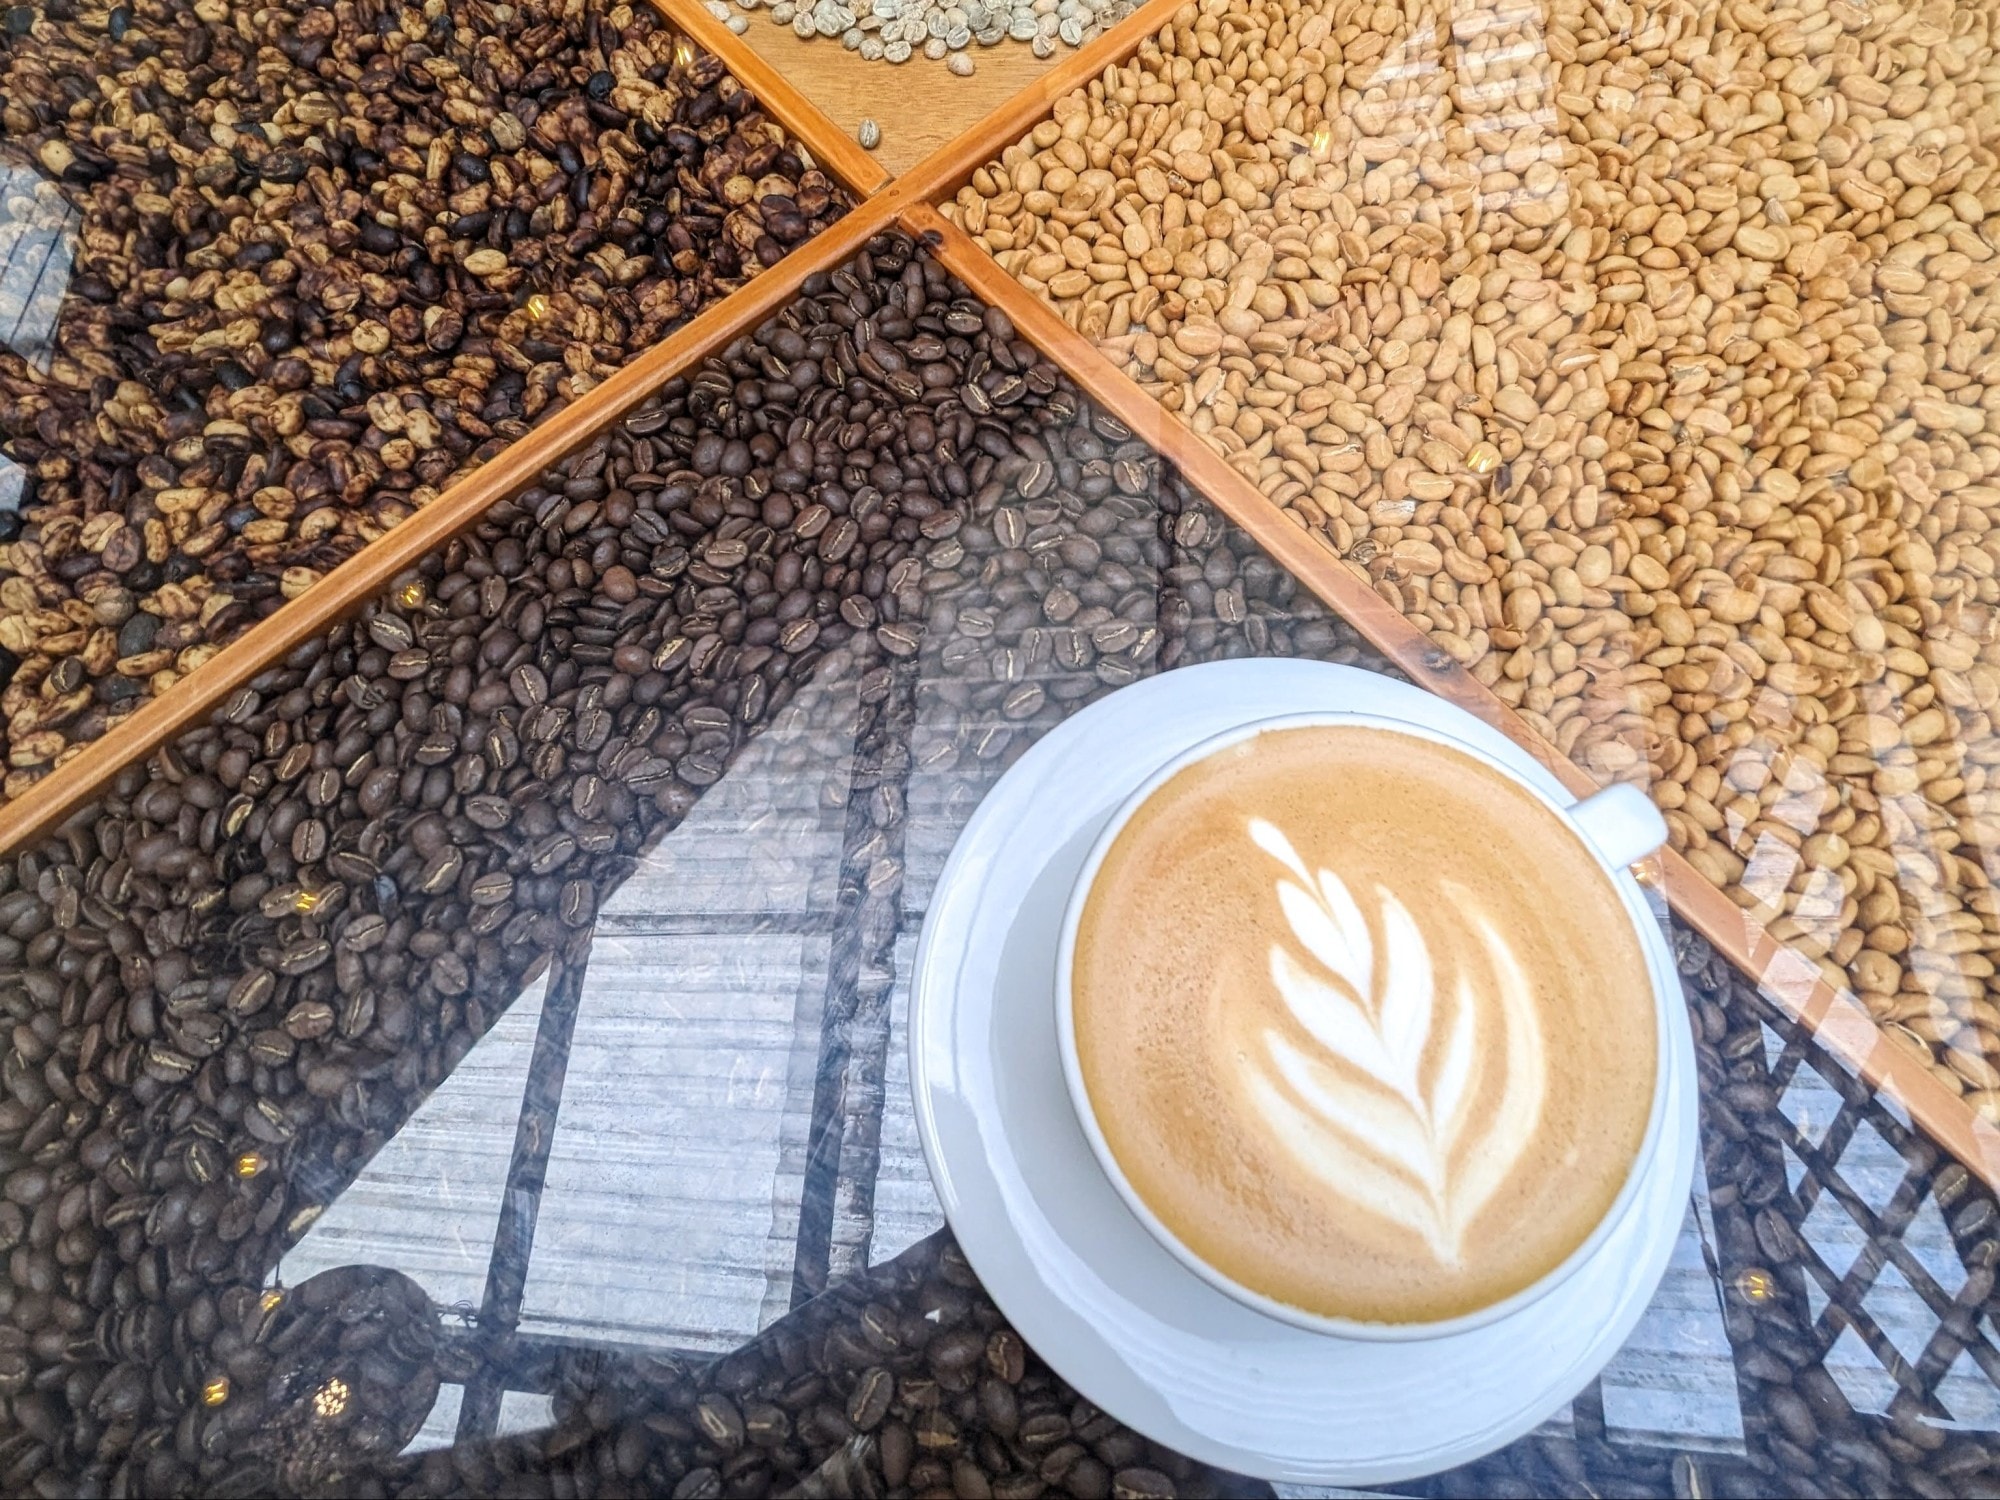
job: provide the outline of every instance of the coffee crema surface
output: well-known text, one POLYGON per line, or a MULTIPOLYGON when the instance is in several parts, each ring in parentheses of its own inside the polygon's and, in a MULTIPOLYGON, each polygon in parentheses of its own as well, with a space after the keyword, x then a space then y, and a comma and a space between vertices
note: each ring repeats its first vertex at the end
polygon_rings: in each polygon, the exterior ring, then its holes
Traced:
POLYGON ((1611 1208, 1642 1145, 1654 1097, 1657 1041, 1646 955, 1616 888, 1570 826, 1526 789, 1463 752, 1415 736, 1364 726, 1314 726, 1264 731, 1181 770, 1150 795, 1113 842, 1084 902, 1072 967, 1075 1037, 1086 1091, 1111 1150, 1142 1201, 1196 1255, 1243 1287, 1317 1315, 1372 1322, 1426 1323, 1472 1313, 1529 1286, 1570 1256, 1611 1208))

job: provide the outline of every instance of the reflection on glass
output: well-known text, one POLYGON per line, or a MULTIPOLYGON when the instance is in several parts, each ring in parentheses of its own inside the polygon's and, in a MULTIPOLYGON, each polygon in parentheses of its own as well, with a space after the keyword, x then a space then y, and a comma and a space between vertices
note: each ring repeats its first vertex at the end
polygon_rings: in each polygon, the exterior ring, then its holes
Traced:
MULTIPOLYGON (((40 372, 46 372, 53 354, 56 322, 73 264, 80 219, 54 182, 32 167, 0 162, 0 347, 10 350, 40 372)), ((7 508, 6 484, 0 480, 0 511, 7 508)))
POLYGON ((20 527, 20 514, 27 497, 30 476, 25 468, 10 459, 0 457, 0 540, 10 540, 20 527))

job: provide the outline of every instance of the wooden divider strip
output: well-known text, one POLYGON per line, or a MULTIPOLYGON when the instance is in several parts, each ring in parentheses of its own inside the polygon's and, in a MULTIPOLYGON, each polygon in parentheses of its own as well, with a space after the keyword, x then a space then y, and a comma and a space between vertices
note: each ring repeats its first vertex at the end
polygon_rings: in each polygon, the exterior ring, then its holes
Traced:
POLYGON ((299 645, 362 607, 399 575, 497 503, 526 489, 546 470, 634 408, 667 379, 720 349, 782 308, 810 275, 849 260, 872 237, 894 223, 893 206, 872 198, 736 292, 720 300, 487 463, 451 485, 440 497, 326 575, 306 593, 268 617, 0 810, 0 854, 49 833, 129 764, 206 720, 235 690, 299 645))
POLYGON ((813 158, 860 198, 875 195, 891 180, 891 174, 761 56, 706 10, 701 0, 651 0, 673 26, 705 50, 721 59, 740 84, 812 154, 813 158))
MULTIPOLYGON (((982 299, 1008 313, 1018 332, 1060 365, 1081 388, 1181 470, 1188 481, 1417 683, 1469 711, 1529 751, 1579 796, 1597 790, 1595 782, 1303 529, 1179 419, 1170 414, 1041 299, 1021 286, 986 252, 926 203, 903 213, 904 227, 933 241, 939 260, 982 299)), ((1896 1100, 1922 1129, 1996 1190, 2000 1190, 2000 1132, 1936 1077, 1916 1054, 1891 1039, 1859 1003, 1827 983, 1817 965, 1780 942, 1676 853, 1663 850, 1664 892, 1675 911, 1784 1008, 1814 1030, 1821 1043, 1878 1090, 1896 1100)))

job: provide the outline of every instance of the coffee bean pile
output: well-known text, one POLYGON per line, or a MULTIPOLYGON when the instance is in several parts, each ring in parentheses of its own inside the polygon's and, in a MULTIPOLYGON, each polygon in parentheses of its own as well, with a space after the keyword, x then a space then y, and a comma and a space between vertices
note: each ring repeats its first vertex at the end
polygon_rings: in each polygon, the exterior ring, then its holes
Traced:
POLYGON ((263 1493, 323 1492, 338 1485, 351 1465, 393 1460, 418 1432, 440 1392, 438 1312, 421 1288, 407 1276, 377 1267, 345 1266, 319 1274, 297 1288, 251 1295, 248 1288, 232 1289, 241 1315, 210 1347, 245 1350, 233 1360, 237 1376, 211 1376, 202 1389, 202 1403, 218 1413, 208 1435, 211 1450, 226 1442, 249 1462, 266 1464, 270 1479, 263 1493))
MULTIPOLYGON (((1908 1128, 1859 1080, 1835 1067, 1826 1071, 1854 1126, 1872 1130, 1891 1145, 1905 1166, 1907 1185, 1875 1212, 1840 1175, 1836 1142, 1847 1138, 1843 1127, 1823 1142, 1827 1168, 1806 1174, 1856 1222, 1875 1225, 1873 1254, 1889 1261, 1888 1244, 1905 1233, 1920 1234, 1919 1210, 1934 1205, 1951 1241, 1941 1254, 1961 1262, 1962 1283, 1937 1272, 1950 1303, 1928 1347, 1912 1347, 1918 1378, 1902 1364, 1902 1385, 1882 1417, 1858 1415, 1822 1360, 1848 1322, 1838 1304, 1870 1303, 1852 1293, 1832 1297, 1837 1306, 1818 1312, 1807 1293, 1808 1236, 1828 1248, 1793 1179, 1798 1165, 1779 1145, 1802 1138, 1778 1110, 1780 1092, 1768 1064, 1768 1025, 1796 1047, 1803 1031, 1716 953, 1690 935, 1677 934, 1677 960, 1691 993, 1702 1073, 1706 1162, 1719 1249, 1727 1267, 1724 1315, 1745 1394, 1752 1462, 1770 1490, 1945 1497, 2000 1493, 2000 1451, 1988 1433, 1954 1429, 1913 1392, 1919 1380, 1935 1382, 1975 1337, 1974 1324, 2000 1311, 1993 1280, 2000 1257, 2000 1218, 1992 1193, 1922 1135, 1908 1128)), ((1834 1275, 1843 1270, 1835 1248, 1828 1255, 1834 1275)))
MULTIPOLYGON (((947 1234, 790 1316, 744 1349, 696 1373, 646 1360, 580 1364, 557 1377, 554 1427, 543 1433, 425 1455, 353 1478, 397 1495, 614 1493, 627 1486, 681 1494, 1101 1494, 1108 1473, 1113 1493, 1260 1494, 1249 1482, 1195 1468, 1126 1432, 1059 1388, 1042 1385, 1031 1349, 1013 1381, 1015 1336, 975 1285, 947 1234), (1030 1426, 1038 1406, 1064 1420, 1030 1426), (874 1419, 883 1387, 892 1394, 888 1410, 874 1419)), ((1764 1027, 1797 1031, 1699 937, 1678 925, 1671 936, 1695 1028, 1711 1214, 1725 1287, 1724 1318, 1744 1402, 1747 1450, 1743 1457, 1608 1440, 1602 1433, 1527 1437, 1478 1462, 1397 1488, 1422 1496, 1755 1496, 1780 1494, 1978 1496, 2000 1487, 1995 1448, 1984 1435, 1939 1425, 1911 1395, 1897 1396, 1884 1418, 1857 1414, 1822 1359, 1843 1324, 1836 1310, 1817 1328, 1802 1291, 1805 1211, 1788 1186, 1764 1027)), ((1922 1363, 1931 1370, 1951 1361, 1981 1309, 1991 1310, 2000 1218, 1991 1195, 1848 1080, 1840 1092, 1902 1155, 1920 1191, 1896 1195, 1868 1254, 1885 1257, 1926 1196, 1941 1206, 1968 1277, 1956 1296, 1960 1333, 1947 1321, 1922 1363)), ((241 1472, 246 1494, 269 1474, 255 1466, 241 1472)))
POLYGON ((1055 487, 1055 465, 1038 464, 1023 472, 1012 495, 974 502, 964 527, 928 555, 932 601, 924 619, 923 670, 910 754, 923 773, 957 778, 952 794, 966 813, 996 775, 1065 717, 1110 691, 1177 664, 1255 656, 1297 656, 1391 670, 1252 542, 1132 446, 1077 445, 1071 438, 1070 456, 1107 452, 1112 488, 1078 517, 1055 487))
POLYGON ((923 650, 953 650, 954 672, 976 682, 959 733, 939 731, 929 752, 1002 758, 1026 747, 1028 722, 1189 653, 1244 654, 1280 638, 1352 653, 1351 636, 1323 618, 1275 626, 1292 581, 1223 528, 1112 419, 1092 412, 1051 366, 905 238, 883 236, 846 269, 809 279, 799 300, 413 570, 361 613, 254 679, 210 722, 120 778, 43 847, 0 863, 0 1005, 14 1025, 1 1064, 0 1391, 33 1440, 0 1452, 0 1484, 17 1491, 48 1475, 82 1475, 115 1493, 181 1490, 268 1416, 260 1345, 236 1336, 249 1292, 550 956, 580 953, 596 910, 641 852, 718 780, 747 739, 814 672, 856 673, 868 702, 923 650), (1077 687, 1016 681, 1029 663, 1062 665, 1077 687), (993 653, 982 681, 959 642, 993 653))
POLYGON ((959 1495, 1000 1499, 1071 1495, 1083 1500, 1247 1496, 1263 1487, 1193 1462, 1152 1443, 1079 1398, 1045 1367, 991 1303, 950 1235, 941 1234, 794 1313, 744 1348, 693 1374, 621 1368, 556 1391, 557 1424, 547 1433, 432 1453, 356 1477, 389 1493, 408 1495, 564 1494, 641 1492, 696 1500, 761 1495, 850 1496, 959 1495))
MULTIPOLYGON (((1352 635, 1325 614, 908 241, 884 236, 848 269, 809 281, 800 300, 398 582, 357 620, 302 648, 38 850, 0 864, 0 1002, 13 1026, 0 1062, 2 1483, 12 1492, 599 1492, 639 1483, 669 1493, 1219 1493, 1229 1481, 1148 1446, 1054 1383, 977 1292, 953 1251, 927 1247, 892 1286, 861 1281, 727 1361, 628 1397, 602 1385, 559 1390, 555 1431, 395 1464, 384 1459, 448 1361, 424 1310, 375 1279, 295 1289, 270 1307, 263 1289, 279 1257, 548 957, 577 955, 596 907, 802 681, 856 673, 863 702, 891 703, 910 670, 921 676, 908 766, 994 773, 1072 706, 1172 662, 1286 650, 1353 657, 1352 635), (376 1330, 368 1362, 341 1366, 318 1309, 376 1330)), ((1889 1422, 1840 1415, 1796 1290, 1727 1310, 1751 1400, 1752 1472, 1681 1454, 1640 1473, 1622 1450, 1523 1443, 1474 1470, 1494 1493, 1777 1490, 1785 1484, 1968 1494, 1992 1472, 1985 1447, 1897 1406, 1889 1422)), ((1792 1288, 1802 1219, 1766 1135, 1777 1121, 1761 1068, 1764 1003, 1685 933, 1676 948, 1694 987, 1715 1213, 1727 1274, 1761 1267, 1792 1288)), ((1924 1168, 1982 1282, 1960 1297, 1991 1297, 1992 1199, 1884 1115, 1876 1125, 1924 1168)), ((901 820, 891 743, 870 746, 856 783, 886 861, 901 820)))
MULTIPOLYGON (((981 1291, 947 1233, 839 1286, 728 1357, 697 1371, 641 1357, 581 1355, 558 1371, 550 1430, 349 1471, 350 1492, 414 1495, 595 1493, 895 1495, 1106 1495, 1262 1493, 1261 1485, 1196 1467, 1123 1429, 1052 1380, 981 1291)), ((1697 935, 1676 925, 1671 937, 1695 1029, 1711 1219, 1725 1289, 1723 1313, 1744 1406, 1746 1451, 1742 1456, 1612 1440, 1580 1420, 1576 1436, 1533 1435, 1464 1467, 1398 1487, 1414 1495, 1572 1496, 1985 1495, 2000 1487, 2000 1456, 1987 1435, 1942 1424, 1906 1391, 1879 1417, 1856 1413, 1823 1358, 1845 1324, 1837 1307, 1816 1319, 1804 1295, 1806 1211, 1788 1184, 1765 1027, 1792 1038, 1798 1031, 1697 935)), ((2000 1222, 1992 1196, 1850 1080, 1834 1083, 1852 1109, 1902 1155, 1915 1188, 1887 1203, 1867 1254, 1885 1259, 1926 1198, 1939 1205, 1967 1274, 1944 1326, 1920 1355, 1929 1380, 1950 1363, 1993 1302, 2000 1222)), ((265 1493, 272 1485, 268 1459, 237 1468, 233 1493, 265 1493)))
POLYGON ((646 3, 383 5, 371 0, 260 5, 154 0, 105 12, 53 0, 0 53, 0 160, 23 159, 61 186, 80 218, 74 275, 46 369, 0 350, 0 450, 28 470, 33 488, 19 520, 0 518, 0 742, 9 797, 465 473, 833 219, 848 201, 714 60, 679 41, 646 3))
POLYGON ((947 211, 1341 561, 1561 750, 1598 775, 1646 784, 1689 863, 1858 1000, 1975 1111, 2000 1120, 2000 900, 1990 874, 2000 837, 2000 602, 1990 541, 2000 504, 1994 325, 2000 276, 2000 118, 1987 76, 2000 7, 1830 4, 1802 10, 1569 0, 1512 8, 1339 0, 1202 0, 975 174, 947 211))

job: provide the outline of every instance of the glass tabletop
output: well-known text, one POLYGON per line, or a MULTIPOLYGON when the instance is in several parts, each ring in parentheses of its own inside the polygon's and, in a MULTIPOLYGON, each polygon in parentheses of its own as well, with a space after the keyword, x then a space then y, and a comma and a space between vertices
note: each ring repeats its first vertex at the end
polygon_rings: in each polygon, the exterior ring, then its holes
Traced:
MULTIPOLYGON (((1346 627, 909 240, 890 235, 413 569, 349 623, 303 645, 36 849, 0 862, 0 998, 13 1026, 1 1065, 0 1484, 17 1493, 1265 1494, 1147 1442, 1059 1383, 988 1300, 943 1226, 915 1137, 905 1044, 911 959, 945 856, 981 796, 1053 724, 1131 681, 1198 661, 1286 654, 1387 670, 1346 627)), ((1673 1263, 1640 1328, 1600 1377, 1539 1431, 1468 1469, 1395 1488, 1415 1494, 1985 1493, 2000 1416, 1993 1199, 1688 931, 1672 930, 1699 1044, 1704 1154, 1673 1263)))

